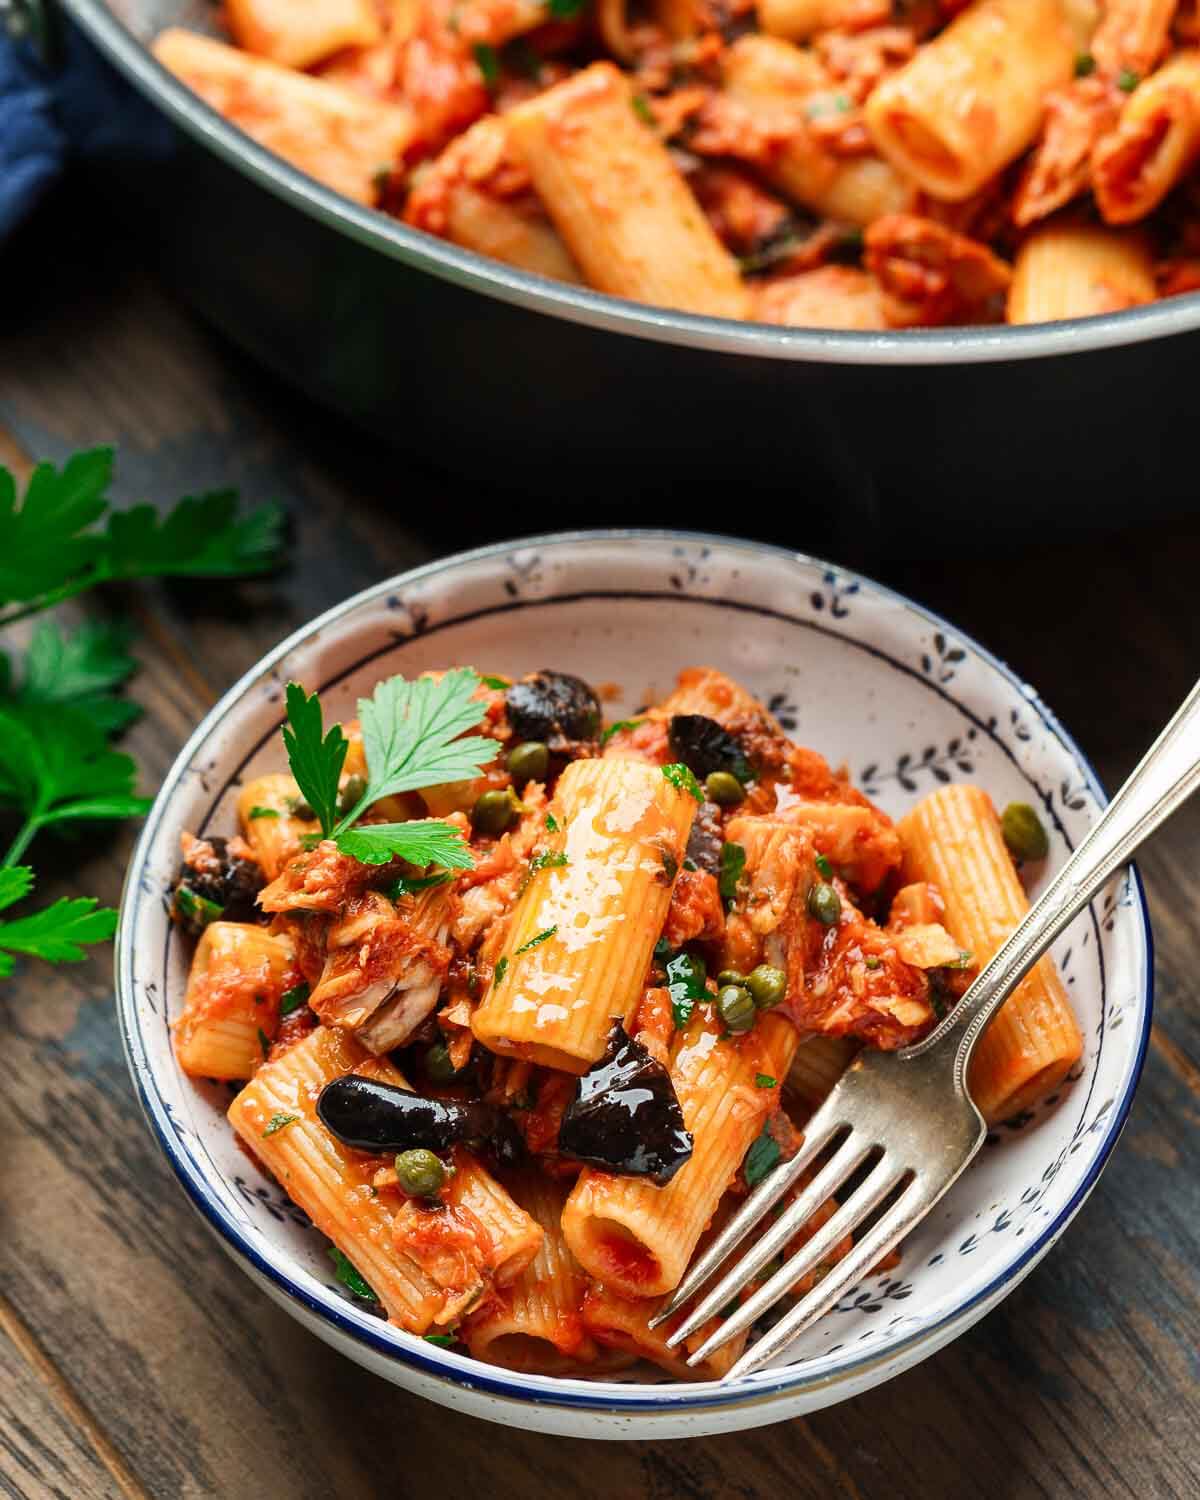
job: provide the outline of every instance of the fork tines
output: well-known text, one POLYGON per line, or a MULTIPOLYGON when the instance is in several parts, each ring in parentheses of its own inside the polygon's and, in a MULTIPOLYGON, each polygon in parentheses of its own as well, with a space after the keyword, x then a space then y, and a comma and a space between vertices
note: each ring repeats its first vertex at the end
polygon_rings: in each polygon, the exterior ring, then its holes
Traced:
POLYGON ((701 1288, 735 1248, 824 1151, 836 1142, 833 1153, 808 1184, 724 1278, 698 1303, 667 1341, 671 1347, 681 1343, 752 1283, 757 1274, 786 1246, 813 1214, 847 1180, 865 1168, 865 1175, 828 1221, 689 1356, 688 1365, 696 1365, 751 1326, 801 1279, 824 1261, 835 1246, 891 1198, 896 1199, 849 1253, 727 1372, 726 1381, 767 1363, 868 1273, 913 1223, 915 1173, 866 1130, 851 1128, 848 1091, 839 1084, 809 1122, 798 1154, 772 1172, 750 1195, 730 1223, 692 1268, 655 1322, 669 1317, 701 1288))

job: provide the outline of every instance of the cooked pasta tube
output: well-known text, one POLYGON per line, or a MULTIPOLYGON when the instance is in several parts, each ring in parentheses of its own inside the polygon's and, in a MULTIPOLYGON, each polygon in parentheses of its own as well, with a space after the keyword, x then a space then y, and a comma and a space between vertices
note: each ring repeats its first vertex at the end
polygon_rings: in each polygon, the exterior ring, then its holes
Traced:
POLYGON ((1092 153, 1092 178, 1096 201, 1105 220, 1112 224, 1130 224, 1151 212, 1200 157, 1200 49, 1180 52, 1136 87, 1123 109, 1116 130, 1098 142, 1092 153))
POLYGON ((561 832, 552 838, 549 853, 562 853, 564 864, 547 864, 533 873, 514 910, 504 949, 496 962, 491 983, 471 1022, 475 1037, 489 1049, 581 1075, 603 1054, 614 1019, 628 1023, 641 995, 653 948, 663 925, 698 803, 666 778, 662 769, 637 760, 598 759, 574 761, 561 774, 553 804, 561 832))
POLYGON ((298 786, 292 777, 284 773, 268 773, 245 784, 238 797, 237 810, 241 830, 268 879, 274 879, 287 861, 301 850, 304 837, 316 829, 315 823, 295 817, 295 808, 300 798, 298 786))
POLYGON ((570 1374, 596 1360, 596 1347, 583 1325, 580 1310, 588 1280, 565 1244, 560 1219, 570 1185, 532 1168, 508 1174, 505 1184, 515 1201, 535 1219, 544 1233, 536 1255, 503 1291, 467 1320, 463 1336, 473 1356, 514 1370, 553 1375, 570 1374))
POLYGON ((502 1267, 517 1275, 535 1252, 541 1232, 468 1153, 455 1152, 456 1172, 446 1196, 447 1206, 436 1214, 377 1186, 381 1159, 344 1147, 317 1118, 316 1103, 325 1085, 350 1071, 403 1087, 404 1077, 385 1059, 372 1058, 347 1032, 322 1026, 262 1066, 233 1102, 228 1117, 239 1136, 313 1222, 347 1256, 372 1287, 392 1321, 414 1333, 452 1320, 469 1300, 485 1291, 488 1277, 502 1267), (462 1230, 473 1254, 465 1255, 449 1235, 462 1230))
POLYGON ((754 316, 758 321, 796 327, 879 330, 887 327, 880 286, 871 275, 852 267, 829 265, 792 275, 774 278, 755 289, 754 316))
POLYGON ((287 0, 227 0, 224 12, 232 36, 241 48, 290 68, 304 69, 345 48, 370 46, 381 38, 380 22, 369 0, 306 0, 305 5, 296 5, 287 0))
POLYGON ((1178 0, 1107 0, 1102 18, 1090 42, 1090 51, 1101 71, 1115 78, 1122 69, 1129 69, 1139 77, 1145 77, 1159 61, 1168 45, 1172 20, 1178 8, 1178 0))
POLYGON ((762 32, 791 41, 805 41, 820 32, 839 30, 856 31, 872 26, 885 24, 891 18, 892 8, 888 0, 759 0, 756 9, 762 32))
POLYGON ((975 0, 938 37, 920 48, 914 58, 874 89, 865 106, 866 122, 881 153, 936 198, 958 201, 968 198, 1032 144, 1042 124, 1044 94, 1072 78, 1076 44, 1059 0, 975 0))
POLYGON ((722 57, 722 78, 726 92, 755 116, 768 117, 782 110, 794 112, 795 121, 784 142, 763 166, 764 175, 793 201, 826 216, 858 225, 881 215, 905 211, 914 205, 915 187, 903 179, 891 164, 874 155, 838 156, 824 147, 806 127, 802 110, 809 95, 829 87, 829 78, 812 54, 771 36, 748 35, 738 39, 722 57))
POLYGON ((419 176, 405 206, 405 221, 461 246, 521 268, 567 282, 580 283, 582 276, 529 185, 527 172, 516 164, 510 149, 507 124, 500 116, 488 116, 454 139, 419 176))
POLYGON ((814 1111, 825 1099, 861 1047, 855 1037, 814 1034, 800 1041, 787 1074, 786 1084, 789 1092, 808 1113, 814 1111))
POLYGON ((377 202, 379 169, 397 162, 414 137, 412 113, 402 105, 383 102, 253 56, 205 36, 172 27, 158 35, 152 49, 159 62, 186 83, 214 109, 266 147, 330 187, 369 206, 377 202))
POLYGON ((1151 248, 1145 236, 1136 231, 1120 231, 1087 224, 1047 224, 1029 235, 1018 250, 1007 305, 1007 322, 1016 324, 1039 323, 1116 311, 1154 301, 1157 294, 1151 248))
MULTIPOLYGON (((1030 906, 1003 840, 999 819, 986 792, 974 786, 955 784, 941 788, 918 804, 899 823, 906 879, 933 882, 944 900, 946 927, 980 967, 988 962, 1030 906)), ((1059 1084, 1082 1054, 1082 1039, 1061 980, 1050 956, 1043 957, 1007 1000, 976 1047, 969 1076, 971 1096, 989 1123, 1006 1119, 1037 1102, 1059 1084)))
POLYGON ((231 1080, 249 1079, 262 1062, 265 1050, 278 1027, 280 998, 293 973, 291 944, 255 925, 216 921, 204 928, 193 957, 181 1016, 174 1024, 174 1048, 181 1068, 191 1076, 231 1080))
POLYGON ((693 1154, 664 1188, 642 1179, 585 1168, 563 1210, 563 1227, 568 1245, 587 1272, 622 1294, 638 1297, 658 1296, 676 1287, 705 1228, 777 1097, 775 1088, 758 1086, 757 1077, 785 1078, 799 1039, 793 1025, 779 1014, 762 1014, 753 1031, 741 1039, 720 1039, 724 1024, 699 1006, 685 1030, 679 1032, 672 1048, 670 1075, 687 1126, 694 1138, 693 1154))
POLYGON ((637 118, 630 81, 611 63, 598 62, 508 113, 513 145, 527 165, 538 194, 589 285, 606 292, 672 308, 733 318, 744 316, 748 303, 736 262, 719 241, 661 141, 637 118))
POLYGON ((730 1369, 742 1352, 749 1332, 738 1335, 695 1367, 687 1365, 687 1355, 701 1344, 718 1326, 718 1319, 712 1319, 685 1340, 683 1349, 669 1348, 666 1340, 684 1317, 684 1311, 654 1329, 648 1325, 667 1299, 624 1296, 611 1285, 591 1283, 583 1300, 582 1313, 584 1327, 597 1343, 627 1352, 658 1366, 679 1380, 718 1380, 730 1369))

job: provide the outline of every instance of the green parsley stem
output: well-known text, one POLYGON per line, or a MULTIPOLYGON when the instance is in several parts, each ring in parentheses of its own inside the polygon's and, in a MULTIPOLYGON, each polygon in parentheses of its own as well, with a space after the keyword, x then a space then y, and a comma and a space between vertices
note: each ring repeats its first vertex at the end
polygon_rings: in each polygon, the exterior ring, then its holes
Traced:
POLYGON ((36 813, 29 816, 22 825, 6 853, 0 868, 7 868, 18 863, 42 824, 42 817, 36 813))

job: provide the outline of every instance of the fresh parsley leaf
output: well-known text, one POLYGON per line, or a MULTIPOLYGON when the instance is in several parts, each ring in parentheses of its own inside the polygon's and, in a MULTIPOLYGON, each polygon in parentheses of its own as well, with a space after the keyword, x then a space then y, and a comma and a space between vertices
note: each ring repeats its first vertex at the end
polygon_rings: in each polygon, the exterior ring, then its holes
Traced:
POLYGON ((176 907, 192 928, 203 926, 220 919, 224 913, 224 908, 218 903, 193 891, 185 882, 180 882, 176 889, 175 896, 176 907))
POLYGON ((532 873, 545 869, 566 867, 569 863, 568 856, 563 851, 542 851, 531 858, 528 869, 532 873))
POLYGON ((257 1028, 257 1035, 261 1050, 264 1059, 268 1056, 270 1048, 270 1040, 262 1028, 257 1028))
POLYGON ((2 618, 2 624, 79 593, 100 582, 150 576, 230 576, 260 572, 275 565, 278 556, 282 516, 277 506, 266 506, 239 516, 233 491, 185 499, 162 517, 149 505, 111 514, 103 531, 92 528, 109 510, 113 453, 106 446, 74 455, 60 470, 48 462, 37 465, 19 505, 14 477, 0 467, 0 602, 23 605, 2 618))
POLYGON ((653 954, 654 959, 660 963, 666 963, 671 957, 673 951, 670 944, 664 937, 660 937, 656 942, 654 947, 653 954))
MULTIPOLYGON (((53 962, 78 962, 85 958, 84 946, 107 941, 116 929, 117 913, 113 910, 99 907, 95 898, 63 898, 42 910, 23 917, 0 921, 0 977, 9 976, 14 970, 13 954, 21 954, 53 962)), ((0 872, 0 907, 8 907, 28 893, 34 879, 29 867, 10 867, 0 872)))
POLYGON ((262 819, 277 819, 280 815, 279 811, 275 809, 259 805, 255 805, 250 808, 248 815, 248 819, 252 821, 262 819))
POLYGON ((135 670, 136 664, 126 649, 132 633, 126 625, 87 621, 69 635, 64 635, 52 620, 38 623, 26 652, 19 682, 13 682, 11 665, 4 659, 7 687, 0 697, 17 711, 28 705, 68 704, 84 711, 96 726, 108 734, 118 733, 140 715, 139 705, 111 693, 135 670))
POLYGON ((743 1174, 747 1187, 752 1188, 765 1179, 778 1163, 781 1157, 780 1147, 765 1124, 763 1130, 749 1148, 743 1163, 743 1174))
POLYGON ((640 92, 635 92, 631 97, 631 104, 633 111, 641 122, 651 128, 655 128, 656 120, 646 96, 640 92))
POLYGON ((755 1086, 761 1089, 772 1089, 776 1087, 777 1081, 774 1077, 761 1073, 756 1073, 755 1078, 755 1086))
POLYGON ((280 1018, 287 1017, 307 1003, 310 993, 310 986, 306 981, 301 983, 284 992, 280 1001, 280 1018))
POLYGON ((498 55, 493 47, 484 43, 476 43, 472 49, 473 56, 481 74, 485 85, 489 92, 494 92, 500 81, 500 67, 498 55))
POLYGON ((508 969, 509 961, 507 956, 502 956, 496 964, 493 973, 493 986, 497 988, 500 986, 508 969))
POLYGON ((378 1302, 378 1298, 371 1287, 345 1255, 336 1246, 331 1246, 329 1250, 330 1257, 333 1262, 335 1279, 344 1286, 355 1296, 365 1301, 378 1302))
POLYGON ((669 960, 666 965, 666 986, 670 997, 676 1029, 684 1029, 690 1020, 696 1003, 708 1000, 709 996, 706 985, 706 967, 702 958, 684 951, 669 960))
POLYGON ((834 872, 833 867, 827 857, 821 854, 817 854, 814 862, 818 871, 826 881, 832 880, 834 876, 834 872))
POLYGON ((275 566, 281 544, 282 512, 274 505, 264 505, 239 517, 237 492, 225 490, 182 499, 162 517, 150 504, 112 513, 106 532, 107 549, 101 560, 105 578, 116 579, 157 576, 226 577, 254 575, 275 566))
POLYGON ((441 1334, 427 1334, 422 1336, 425 1341, 439 1347, 452 1347, 459 1341, 451 1335, 441 1334))
POLYGON ((557 924, 539 932, 515 950, 514 956, 523 954, 543 944, 553 937, 557 931, 557 924))
POLYGON ((418 893, 426 889, 443 884, 453 878, 450 870, 445 869, 426 877, 413 877, 401 876, 389 887, 387 893, 394 902, 406 896, 418 893))
POLYGON ((701 803, 705 800, 704 795, 693 772, 685 763, 678 762, 665 765, 661 768, 663 776, 679 791, 692 796, 696 801, 701 803))
POLYGON ((497 676, 483 675, 480 679, 485 686, 491 690, 496 691, 506 691, 510 684, 506 679, 497 676))
POLYGON ((625 720, 617 721, 604 729, 601 735, 601 743, 605 744, 617 733, 634 729, 638 727, 645 721, 641 719, 625 720))
POLYGON ((555 20, 567 20, 574 19, 584 8, 585 0, 547 0, 547 11, 555 20))
POLYGON ((299 1116, 294 1114, 280 1113, 275 1113, 271 1118, 266 1127, 262 1132, 262 1137, 267 1138, 299 1120, 299 1116))
POLYGON ((735 901, 738 884, 743 874, 746 862, 746 850, 741 844, 727 841, 723 844, 720 857, 718 882, 720 894, 727 907, 735 901))
POLYGON ((384 864, 398 856, 419 867, 435 864, 448 869, 470 869, 474 863, 460 827, 441 820, 422 819, 399 823, 362 824, 337 835, 337 845, 341 852, 366 864, 384 864))
POLYGON ((551 832, 555 832, 559 831, 559 824, 552 814, 548 813, 545 816, 544 823, 547 830, 551 832))
POLYGON ((286 689, 287 723, 282 732, 292 774, 303 797, 319 821, 322 834, 327 837, 333 833, 336 824, 340 777, 349 745, 340 725, 336 724, 324 734, 322 709, 317 693, 307 696, 300 684, 289 682, 286 689))
POLYGON ((426 677, 410 681, 398 675, 379 684, 371 698, 358 703, 369 782, 357 808, 344 818, 340 827, 348 827, 363 807, 384 797, 444 783, 476 779, 498 753, 496 741, 465 733, 482 722, 486 704, 473 698, 481 680, 470 669, 454 669, 438 679, 426 677))

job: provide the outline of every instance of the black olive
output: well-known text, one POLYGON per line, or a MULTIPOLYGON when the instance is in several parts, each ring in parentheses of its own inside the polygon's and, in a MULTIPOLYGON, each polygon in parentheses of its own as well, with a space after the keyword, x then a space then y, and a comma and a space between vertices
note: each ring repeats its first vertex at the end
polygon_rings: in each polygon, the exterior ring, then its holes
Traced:
POLYGON ((218 919, 245 922, 254 921, 259 915, 255 898, 266 883, 263 870, 255 860, 229 854, 227 839, 220 837, 211 837, 198 842, 196 860, 198 866, 184 862, 177 880, 173 903, 174 918, 188 931, 197 936, 210 921, 218 919), (208 856, 206 846, 211 848, 213 857, 208 856))
POLYGON ((690 861, 699 869, 719 878, 721 850, 724 843, 719 806, 706 800, 698 810, 692 825, 684 858, 690 861))
POLYGON ((668 740, 673 757, 687 765, 701 782, 715 771, 730 774, 743 784, 753 779, 753 771, 737 740, 717 722, 703 715, 676 715, 669 721, 668 740))
POLYGON ((580 678, 543 668, 510 685, 505 692, 508 722, 517 740, 541 742, 558 755, 575 755, 586 746, 591 746, 599 735, 602 719, 599 702, 590 686, 580 678))
POLYGON ((420 1147, 442 1154, 459 1142, 481 1142, 495 1160, 504 1165, 515 1165, 523 1156, 523 1142, 514 1124, 498 1106, 476 1102, 464 1103, 430 1099, 404 1089, 351 1073, 328 1083, 318 1098, 317 1112, 323 1123, 341 1143, 364 1151, 393 1154, 420 1147))
POLYGON ((667 1070, 617 1023, 611 1031, 604 1056, 577 1082, 571 1102, 564 1113, 559 1134, 559 1150, 566 1155, 616 1173, 647 1177, 659 1186, 665 1185, 692 1155, 693 1143, 667 1070))

